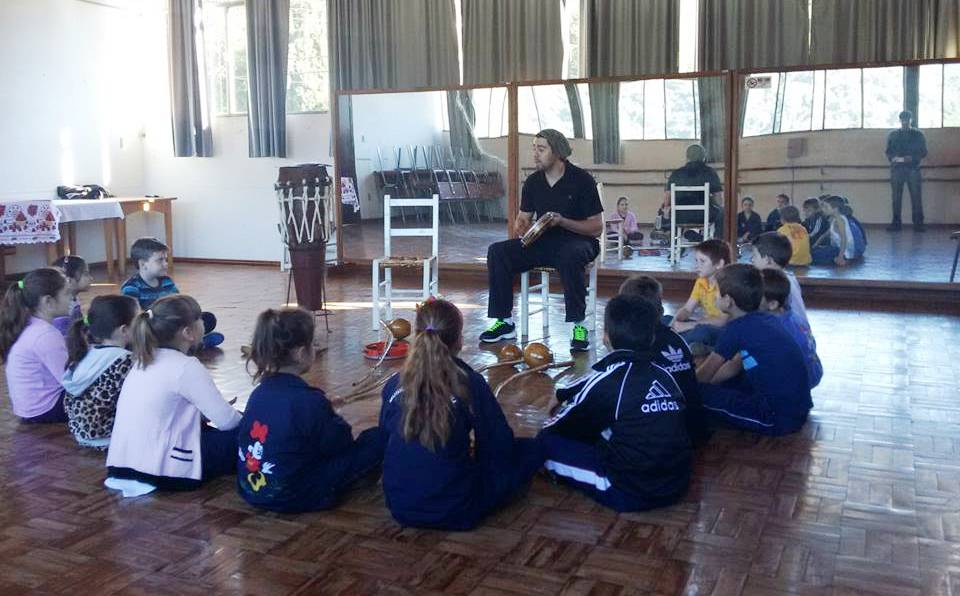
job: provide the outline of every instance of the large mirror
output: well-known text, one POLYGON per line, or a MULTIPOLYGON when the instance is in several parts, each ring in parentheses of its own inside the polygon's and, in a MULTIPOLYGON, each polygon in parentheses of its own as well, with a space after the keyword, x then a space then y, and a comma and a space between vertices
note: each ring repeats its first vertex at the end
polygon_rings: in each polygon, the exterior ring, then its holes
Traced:
POLYGON ((691 247, 706 236, 724 238, 724 200, 726 105, 724 80, 720 77, 683 77, 610 82, 578 82, 524 86, 518 87, 519 175, 521 188, 538 167, 532 152, 537 132, 543 129, 555 129, 568 138, 572 151, 568 161, 588 171, 598 184, 605 225, 601 267, 607 269, 662 271, 693 271, 691 247), (679 187, 707 187, 707 191, 677 191, 675 202, 688 208, 678 211, 675 223, 671 215, 671 183, 679 187), (704 213, 708 224, 704 230, 704 213))
MULTIPOLYGON (((508 133, 508 95, 505 87, 484 89, 343 95, 338 97, 339 121, 338 163, 341 182, 342 253, 346 261, 364 262, 384 255, 385 195, 395 199, 439 197, 438 251, 440 267, 451 264, 483 266, 488 245, 506 238, 507 192, 507 165, 501 147, 505 147, 508 133)), ((432 207, 420 205, 392 207, 390 229, 399 232, 404 228, 433 228, 432 207)), ((431 249, 430 237, 399 237, 391 239, 391 256, 426 256, 431 249)))
MULTIPOLYGON (((744 79, 745 94, 738 164, 740 221, 752 221, 766 230, 781 230, 788 219, 797 224, 793 258, 795 272, 800 277, 907 282, 947 282, 956 245, 949 239, 960 220, 960 63, 931 63, 919 65, 758 73, 744 79), (808 255, 803 244, 809 241, 813 248, 808 255)), ((747 242, 751 233, 742 228, 743 242, 747 242)), ((747 250, 741 250, 741 258, 748 259, 747 250)))

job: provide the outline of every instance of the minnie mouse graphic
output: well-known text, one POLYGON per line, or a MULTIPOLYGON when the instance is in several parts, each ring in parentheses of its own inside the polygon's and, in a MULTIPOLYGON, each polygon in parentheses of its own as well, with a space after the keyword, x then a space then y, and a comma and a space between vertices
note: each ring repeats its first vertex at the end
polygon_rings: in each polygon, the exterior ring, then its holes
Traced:
POLYGON ((267 425, 255 420, 249 434, 254 442, 248 445, 245 452, 241 447, 238 452, 240 460, 244 462, 248 472, 246 477, 251 489, 256 493, 267 484, 266 475, 272 473, 274 464, 262 461, 264 449, 269 429, 267 425))

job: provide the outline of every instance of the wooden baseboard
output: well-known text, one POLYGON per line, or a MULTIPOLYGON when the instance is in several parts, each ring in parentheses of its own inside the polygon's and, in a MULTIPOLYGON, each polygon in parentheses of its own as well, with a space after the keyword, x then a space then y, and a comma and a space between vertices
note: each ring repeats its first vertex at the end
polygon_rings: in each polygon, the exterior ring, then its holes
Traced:
POLYGON ((194 264, 229 265, 256 266, 278 268, 281 266, 279 261, 254 260, 232 259, 199 258, 189 257, 184 257, 174 256, 175 263, 194 264))

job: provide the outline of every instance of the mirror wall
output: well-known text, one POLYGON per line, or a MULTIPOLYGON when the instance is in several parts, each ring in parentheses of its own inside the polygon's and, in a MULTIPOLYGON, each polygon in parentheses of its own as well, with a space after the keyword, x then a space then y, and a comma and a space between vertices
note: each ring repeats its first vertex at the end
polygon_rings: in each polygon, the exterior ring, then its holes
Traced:
MULTIPOLYGON (((368 260, 384 255, 384 196, 428 198, 436 192, 440 200, 439 252, 441 264, 483 264, 488 244, 506 238, 507 190, 506 138, 508 134, 508 100, 506 87, 484 89, 343 95, 339 96, 340 122, 338 153, 341 181, 347 177, 356 191, 355 203, 346 187, 341 194, 343 256, 348 260, 368 260)), ((430 227, 432 221, 428 207, 393 208, 391 225, 395 227, 430 227)), ((392 240, 393 255, 412 256, 428 255, 431 248, 429 238, 396 238, 392 240)))
MULTIPOLYGON (((692 271, 692 255, 688 250, 677 263, 670 263, 668 245, 670 229, 669 193, 665 192, 672 174, 679 184, 700 184, 712 178, 711 199, 718 208, 723 205, 725 105, 724 82, 721 77, 693 77, 609 82, 590 82, 518 86, 519 164, 520 185, 535 169, 532 152, 534 135, 543 128, 558 129, 569 139, 573 152, 569 161, 589 171, 600 185, 608 240, 602 267, 610 269, 661 271, 692 271), (703 145, 707 152, 706 163, 687 163, 687 148, 695 144, 703 145)), ((714 209, 716 224, 711 232, 717 237, 724 237, 722 209, 714 209)), ((687 231, 691 239, 702 233, 700 228, 687 231)))
POLYGON ((813 240, 813 264, 795 267, 797 276, 859 280, 922 282, 947 282, 956 243, 949 239, 960 219, 960 63, 755 73, 744 79, 745 95, 737 171, 739 199, 753 197, 753 208, 765 225, 772 211, 781 216, 787 203, 796 208, 813 240), (814 213, 815 206, 837 226, 818 241, 818 231, 831 227, 814 213), (842 197, 843 211, 821 207, 829 196, 842 197), (900 113, 905 110, 912 112, 911 131, 901 130, 900 113), (898 194, 902 202, 899 227, 893 209, 898 194), (858 221, 866 241, 864 246, 856 229, 858 221), (844 242, 845 257, 839 260, 840 242, 844 242))

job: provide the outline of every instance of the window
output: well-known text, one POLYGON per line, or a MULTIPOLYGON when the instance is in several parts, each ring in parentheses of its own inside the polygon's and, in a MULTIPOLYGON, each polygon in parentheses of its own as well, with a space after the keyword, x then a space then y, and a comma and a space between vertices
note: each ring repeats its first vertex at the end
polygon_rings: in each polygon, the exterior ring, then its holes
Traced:
POLYGON ((919 128, 960 127, 960 64, 933 64, 931 65, 921 65, 919 69, 919 90, 920 98, 917 117, 919 128))
POLYGON ((566 89, 563 85, 544 85, 546 86, 523 87, 518 88, 518 108, 519 132, 523 134, 535 134, 545 128, 554 128, 561 132, 569 138, 574 138, 574 132, 572 115, 566 89))
POLYGON ((669 80, 654 79, 652 80, 624 82, 620 86, 620 135, 622 140, 694 139, 699 137, 699 127, 698 102, 696 82, 692 80, 673 79, 669 80))
MULTIPOLYGON (((205 50, 212 111, 218 115, 246 114, 248 104, 246 22, 244 2, 235 0, 208 1, 204 4, 203 19, 205 50)), ((329 99, 326 0, 291 0, 289 23, 287 113, 326 111, 329 107, 329 99)))
MULTIPOLYGON (((743 128, 744 137, 781 133, 829 129, 873 128, 886 129, 898 126, 898 115, 904 104, 904 67, 882 67, 878 68, 805 71, 784 73, 766 73, 753 76, 770 78, 770 87, 748 89, 743 128)), ((937 97, 942 78, 939 71, 933 72, 925 66, 921 68, 920 104, 921 118, 926 112, 928 119, 935 112, 938 119, 941 109, 937 97)))
POLYGON ((488 88, 484 89, 475 89, 470 92, 476 117, 474 132, 478 138, 491 138, 504 137, 508 135, 508 119, 507 92, 506 88, 488 88))

